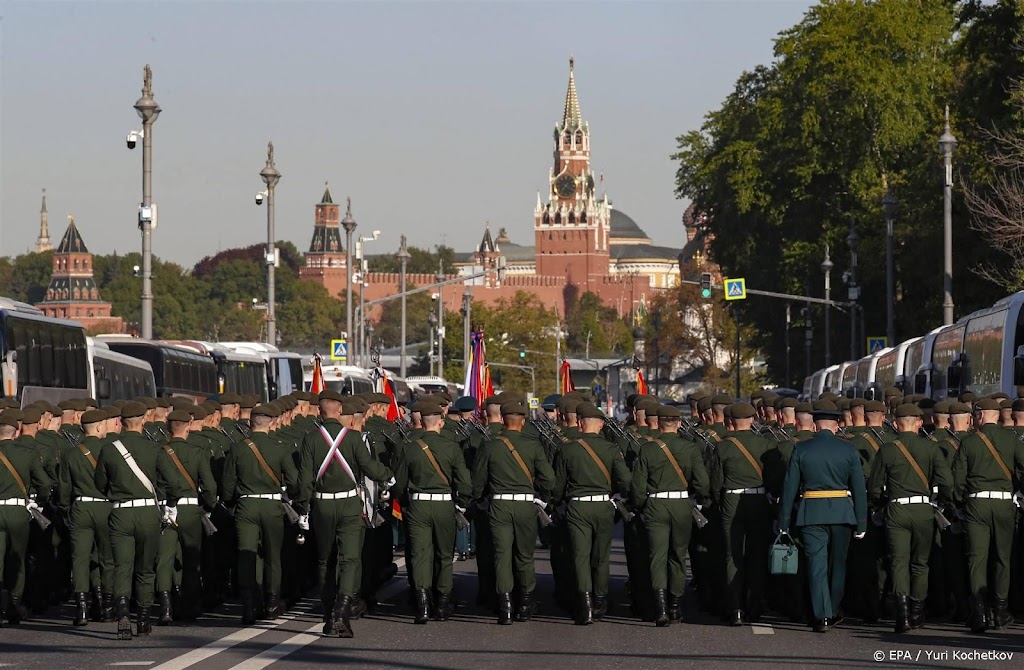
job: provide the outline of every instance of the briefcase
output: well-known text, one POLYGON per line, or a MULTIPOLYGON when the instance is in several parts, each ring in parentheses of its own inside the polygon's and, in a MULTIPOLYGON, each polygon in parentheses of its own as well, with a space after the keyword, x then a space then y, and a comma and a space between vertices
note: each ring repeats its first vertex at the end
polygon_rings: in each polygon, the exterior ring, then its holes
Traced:
POLYGON ((784 536, 780 533, 776 538, 770 549, 770 574, 775 575, 796 575, 798 571, 799 561, 799 553, 797 548, 790 537, 788 543, 783 543, 782 538, 784 536))

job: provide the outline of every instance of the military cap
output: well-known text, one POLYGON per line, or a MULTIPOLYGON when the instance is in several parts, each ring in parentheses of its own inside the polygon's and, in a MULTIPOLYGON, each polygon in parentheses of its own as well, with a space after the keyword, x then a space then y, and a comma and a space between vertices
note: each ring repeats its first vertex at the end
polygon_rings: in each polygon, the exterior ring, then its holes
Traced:
MULTIPOLYGON (((298 401, 309 402, 311 394, 307 391, 297 390, 293 391, 291 395, 298 401)), ((222 396, 221 400, 222 404, 229 404, 226 399, 222 396)))
POLYGON ((631 393, 626 396, 626 405, 628 408, 632 408, 635 406, 635 402, 639 394, 631 393))
POLYGON ((776 409, 792 408, 796 408, 800 404, 799 401, 794 398, 780 398, 779 402, 776 405, 776 409))
POLYGON ((917 406, 927 413, 928 412, 932 412, 934 407, 935 407, 936 401, 929 397, 924 397, 917 401, 917 406))
POLYGON ((1008 399, 1009 397, 1007 393, 1001 392, 997 392, 991 393, 988 397, 998 400, 1008 399))
POLYGON ((648 398, 639 399, 635 406, 635 410, 643 411, 648 414, 657 412, 660 405, 658 401, 653 398, 647 397, 648 398))
POLYGON ((371 403, 377 404, 381 404, 390 405, 392 401, 392 396, 382 392, 381 392, 371 394, 372 398, 371 403))
POLYGON ((353 396, 346 399, 343 403, 342 415, 350 415, 364 413, 368 410, 368 404, 361 398, 353 396))
POLYGON ((121 409, 121 416, 126 419, 140 417, 145 415, 147 410, 145 406, 140 403, 133 401, 128 401, 121 409))
POLYGON ((998 411, 1000 407, 999 401, 991 398, 983 398, 977 400, 974 404, 974 410, 991 411, 998 411))
POLYGON ((722 405, 730 405, 733 403, 733 399, 729 396, 724 394, 718 394, 713 396, 711 400, 711 406, 722 405))
POLYGON ((884 402, 877 400, 871 400, 866 402, 864 406, 865 410, 865 413, 885 413, 887 409, 884 402))
POLYGON ((218 399, 221 405, 240 405, 242 401, 242 397, 240 395, 233 393, 226 393, 220 395, 218 399))
MULTIPOLYGON (((1008 398, 1000 399, 998 401, 1000 405, 1000 409, 1003 410, 1012 409, 1013 401, 1008 398)), ((997 398, 992 398, 995 399, 997 398)))
POLYGON ((220 411, 222 404, 220 401, 215 398, 209 398, 200 404, 209 411, 213 409, 220 411))
POLYGON ((202 409, 206 411, 207 415, 215 414, 213 413, 220 411, 220 407, 208 401, 199 405, 202 409))
POLYGON ((728 419, 732 419, 733 418, 732 411, 732 405, 728 405, 723 408, 723 416, 728 419))
MULTIPOLYGON (((41 412, 50 414, 59 413, 58 409, 55 413, 56 408, 53 408, 48 402, 41 400, 36 400, 28 407, 35 407, 39 408, 41 412)), ((8 399, 0 399, 0 412, 7 406, 7 401, 13 399, 8 399)))
POLYGON ((105 411, 108 419, 121 417, 121 405, 110 405, 101 411, 105 411))
POLYGON ((190 399, 183 397, 172 397, 171 400, 171 407, 174 409, 190 409, 194 404, 190 399))
POLYGON ((796 405, 795 410, 796 413, 807 414, 813 414, 813 408, 812 403, 804 401, 806 402, 800 402, 796 405))
POLYGON ((241 397, 241 402, 239 403, 241 408, 250 409, 254 408, 259 402, 259 398, 254 395, 245 395, 241 397))
POLYGON ((1012 404, 1012 410, 1015 412, 1024 412, 1024 398, 1019 398, 1014 400, 1012 404))
POLYGON ((888 387, 883 391, 883 396, 886 400, 891 397, 902 396, 903 394, 898 388, 894 387, 888 387))
POLYGON ((268 403, 256 406, 252 410, 249 416, 262 416, 272 418, 276 418, 280 416, 280 412, 273 406, 268 403))
POLYGON ((486 397, 484 401, 484 405, 502 405, 502 399, 500 394, 496 394, 491 396, 486 397))
POLYGON ((71 408, 72 409, 77 412, 83 412, 88 410, 89 406, 88 401, 84 398, 74 398, 69 401, 71 408))
POLYGON ((769 393, 767 390, 762 388, 763 389, 758 389, 752 392, 750 396, 750 400, 754 400, 762 398, 769 393))
POLYGON ((677 420, 682 417, 682 413, 679 408, 671 405, 661 405, 656 412, 659 419, 673 420, 677 420))
POLYGON ((14 411, 13 409, 8 409, 0 413, 0 425, 5 425, 18 428, 20 424, 20 418, 10 413, 14 411))
POLYGON ((521 415, 525 416, 528 412, 527 406, 524 403, 516 401, 503 403, 501 406, 501 412, 502 416, 515 415, 521 415))
POLYGON ((862 408, 866 406, 867 401, 863 398, 854 398, 849 400, 849 406, 851 410, 858 408, 862 408))
POLYGON ((688 400, 695 402, 699 402, 701 398, 708 396, 708 394, 705 390, 701 389, 692 393, 688 396, 688 400))
POLYGON ((0 409, 15 409, 20 407, 20 406, 16 399, 12 398, 0 398, 0 409))
POLYGON ((949 408, 949 415, 960 414, 971 414, 971 408, 968 404, 961 402, 951 402, 949 408))
POLYGON ((844 398, 839 398, 838 400, 834 401, 836 405, 838 410, 843 412, 851 410, 850 399, 844 398))
POLYGON ((756 411, 754 407, 748 403, 744 402, 738 402, 731 405, 730 407, 733 419, 748 419, 756 416, 756 411))
POLYGON ((559 394, 552 394, 545 397, 540 404, 541 408, 542 408, 548 411, 551 411, 557 408, 557 404, 562 395, 559 394))
MULTIPOLYGON (((319 394, 310 392, 310 398, 309 402, 314 405, 318 404, 319 400, 319 394)), ((246 402, 244 399, 242 405, 244 408, 246 402)))
POLYGON ((842 413, 833 401, 826 399, 820 399, 812 404, 814 420, 835 420, 842 417, 842 413))
POLYGON ((58 403, 57 407, 62 411, 74 411, 74 402, 72 399, 68 399, 62 401, 58 403))
POLYGON ((319 393, 319 400, 321 403, 326 400, 339 402, 343 403, 345 401, 345 397, 337 391, 330 389, 325 389, 319 393))
POLYGON ((776 394, 772 392, 766 392, 762 399, 763 404, 769 407, 774 407, 775 403, 780 397, 776 394))
POLYGON ((588 402, 584 402, 577 405, 576 412, 577 416, 582 419, 606 419, 605 415, 592 403, 588 402))
POLYGON ((459 412, 469 412, 477 410, 477 402, 476 398, 469 396, 460 396, 453 404, 454 409, 459 412))
POLYGON ((977 394, 969 391, 965 391, 967 392, 960 393, 958 397, 958 401, 965 403, 972 403, 978 399, 977 394))
POLYGON ((155 398, 147 397, 141 397, 135 398, 135 401, 140 403, 144 405, 148 410, 153 410, 157 408, 157 403, 155 398))
POLYGON ((192 420, 192 416, 187 411, 180 409, 168 413, 167 422, 189 422, 192 420))
POLYGON ((445 391, 441 391, 434 394, 438 399, 442 400, 446 404, 451 404, 453 400, 451 395, 445 391))
POLYGON ((440 415, 443 413, 440 405, 436 402, 429 402, 421 400, 414 404, 412 408, 412 412, 419 413, 422 417, 440 415))
POLYGON ((703 396, 698 400, 697 404, 697 408, 699 412, 703 413, 708 411, 712 406, 712 396, 703 396))
POLYGON ((195 405, 191 410, 191 414, 193 419, 198 421, 205 420, 209 414, 206 410, 202 405, 195 405))
POLYGON ((28 424, 37 424, 41 420, 42 412, 36 407, 27 407, 22 410, 22 422, 28 424))
POLYGON ((578 408, 582 401, 575 397, 564 396, 560 401, 561 405, 558 410, 565 414, 578 414, 578 408))
POLYGON ((897 407, 894 413, 896 418, 920 417, 924 414, 920 407, 915 404, 910 403, 906 403, 897 407))
POLYGON ((108 413, 104 410, 96 409, 98 410, 90 410, 85 412, 81 418, 81 424, 86 425, 106 421, 108 417, 108 413))
POLYGON ((951 412, 949 411, 952 401, 948 400, 944 400, 935 403, 932 407, 933 414, 940 414, 947 415, 951 412))

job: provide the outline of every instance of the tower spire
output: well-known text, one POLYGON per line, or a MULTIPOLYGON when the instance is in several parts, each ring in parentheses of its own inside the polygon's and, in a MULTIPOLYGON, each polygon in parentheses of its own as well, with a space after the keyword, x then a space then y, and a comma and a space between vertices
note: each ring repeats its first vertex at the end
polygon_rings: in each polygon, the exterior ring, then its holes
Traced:
POLYGON ((563 129, 579 127, 581 123, 581 115, 574 77, 574 58, 570 55, 569 64, 569 79, 563 114, 563 129))
POLYGON ((40 213, 40 233, 37 239, 35 251, 39 253, 52 250, 53 248, 48 231, 48 215, 46 201, 46 189, 42 188, 42 201, 40 213))

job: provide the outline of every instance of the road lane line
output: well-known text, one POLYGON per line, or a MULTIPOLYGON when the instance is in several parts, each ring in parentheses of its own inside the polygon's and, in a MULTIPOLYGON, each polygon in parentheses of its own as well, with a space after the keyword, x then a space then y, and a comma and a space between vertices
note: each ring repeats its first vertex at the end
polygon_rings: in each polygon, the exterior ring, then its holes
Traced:
POLYGON ((262 670, 275 662, 323 637, 319 632, 324 624, 318 623, 308 628, 305 632, 297 634, 286 640, 234 666, 229 670, 262 670))
POLYGON ((774 631, 771 625, 767 624, 752 624, 751 627, 754 635, 774 635, 774 631))
POLYGON ((278 618, 266 624, 260 624, 238 630, 197 649, 191 651, 153 668, 152 670, 183 670, 201 662, 219 653, 260 635, 275 627, 288 622, 288 619, 278 618))
POLYGON ((127 661, 125 662, 119 662, 111 663, 110 666, 146 666, 153 665, 156 661, 127 661))

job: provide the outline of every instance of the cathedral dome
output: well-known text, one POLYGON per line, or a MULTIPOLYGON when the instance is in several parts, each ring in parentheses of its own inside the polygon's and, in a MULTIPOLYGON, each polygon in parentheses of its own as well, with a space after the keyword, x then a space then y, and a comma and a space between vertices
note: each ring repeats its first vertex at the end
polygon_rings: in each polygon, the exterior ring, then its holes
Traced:
POLYGON ((623 212, 613 208, 610 215, 610 236, 613 244, 650 244, 651 240, 647 235, 633 219, 623 212))

